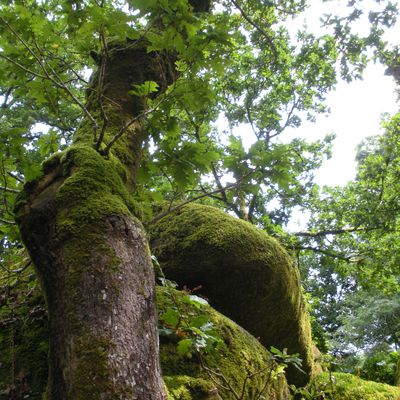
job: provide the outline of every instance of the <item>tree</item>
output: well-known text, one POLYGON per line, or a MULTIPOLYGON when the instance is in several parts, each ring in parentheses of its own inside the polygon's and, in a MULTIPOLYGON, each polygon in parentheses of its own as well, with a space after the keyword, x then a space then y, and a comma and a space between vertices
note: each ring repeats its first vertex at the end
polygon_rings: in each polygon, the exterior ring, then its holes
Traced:
POLYGON ((317 298, 316 316, 332 340, 333 351, 339 354, 350 354, 359 351, 370 352, 381 346, 397 350, 399 333, 396 317, 398 310, 398 219, 399 204, 398 191, 398 176, 399 114, 390 117, 386 116, 382 123, 384 130, 384 134, 369 137, 359 147, 357 157, 358 164, 357 177, 342 188, 324 188, 320 196, 316 196, 311 210, 315 212, 308 232, 299 233, 299 241, 296 246, 307 250, 307 255, 301 256, 306 288, 317 298), (312 254, 311 249, 317 250, 318 255, 312 254))
MULTIPOLYGON (((340 53, 332 36, 320 38, 302 31, 296 48, 281 23, 305 8, 304 2, 253 2, 220 1, 221 11, 206 15, 210 3, 196 0, 107 2, 63 2, 7 1, 0 8, 0 69, 4 78, 2 82, 2 185, 3 203, 1 208, 3 261, 11 260, 20 245, 20 236, 13 223, 12 203, 16 193, 15 214, 22 239, 36 268, 48 304, 50 331, 50 368, 48 398, 122 398, 161 399, 165 397, 159 370, 155 316, 153 273, 146 240, 140 219, 149 221, 164 199, 171 203, 193 196, 193 191, 214 195, 241 218, 253 220, 280 191, 289 208, 295 202, 289 198, 312 184, 308 176, 304 185, 296 183, 297 178, 317 167, 327 147, 322 143, 310 145, 298 140, 286 145, 272 141, 287 127, 299 125, 302 112, 314 113, 323 110, 324 95, 335 83, 335 62, 340 53), (246 152, 238 138, 231 134, 228 146, 219 140, 214 123, 223 112, 232 127, 246 121, 252 125, 257 142, 246 152), (230 173, 235 181, 224 187, 222 175, 230 173), (212 187, 200 178, 206 173, 215 179, 212 187), (91 68, 95 70, 88 83, 85 77, 91 68)), ((363 46, 358 46, 351 59, 357 66, 363 46)), ((347 48, 345 34, 340 48, 347 48)))

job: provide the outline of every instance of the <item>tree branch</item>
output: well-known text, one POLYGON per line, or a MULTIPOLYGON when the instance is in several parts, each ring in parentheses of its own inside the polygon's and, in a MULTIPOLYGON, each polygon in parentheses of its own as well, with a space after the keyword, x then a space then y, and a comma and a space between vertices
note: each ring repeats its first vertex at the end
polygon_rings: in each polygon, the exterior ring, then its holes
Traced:
POLYGON ((379 229, 378 227, 374 228, 349 228, 337 229, 327 230, 315 232, 298 232, 292 233, 292 235, 300 237, 320 237, 330 235, 342 234, 356 232, 366 232, 364 231, 379 229))
POLYGON ((20 193, 21 191, 17 189, 14 189, 6 187, 0 186, 0 191, 8 192, 13 193, 20 193))
POLYGON ((7 225, 16 225, 16 222, 7 220, 0 217, 0 223, 7 225))
POLYGON ((312 251, 316 253, 320 253, 326 255, 330 257, 335 258, 349 262, 355 256, 346 256, 342 254, 336 253, 335 252, 319 248, 315 248, 310 246, 306 246, 296 245, 294 246, 290 246, 289 248, 293 250, 301 250, 312 251))
MULTIPOLYGON (((11 32, 21 43, 32 56, 36 60, 44 74, 40 74, 29 69, 8 57, 2 54, 0 56, 26 72, 30 73, 39 78, 51 81, 55 86, 64 90, 72 99, 83 111, 92 123, 96 130, 98 127, 96 121, 84 105, 80 101, 72 92, 62 80, 55 70, 51 66, 47 61, 45 57, 43 57, 45 61, 43 62, 39 56, 31 48, 28 44, 13 28, 4 18, 0 16, 0 20, 4 23, 11 32), (44 64, 49 68, 54 77, 50 75, 44 64)), ((40 49, 36 42, 34 44, 38 51, 40 56, 42 56, 40 49)))
POLYGON ((163 101, 165 101, 165 96, 155 107, 145 110, 124 124, 120 129, 118 133, 114 135, 114 136, 107 145, 100 153, 105 155, 109 155, 108 154, 111 148, 118 139, 122 137, 129 127, 142 118, 146 117, 149 114, 153 112, 160 106, 163 101))
POLYGON ((238 187, 240 185, 241 181, 241 180, 245 178, 243 176, 242 179, 235 183, 226 186, 221 189, 219 189, 196 196, 181 203, 174 207, 170 208, 159 214, 154 218, 148 222, 144 224, 145 227, 149 226, 160 220, 171 213, 178 210, 187 204, 195 201, 205 197, 211 196, 215 194, 220 193, 224 191, 238 187))
POLYGON ((278 57, 278 53, 274 43, 273 42, 271 38, 265 30, 257 24, 248 16, 244 10, 236 0, 230 0, 239 11, 243 17, 246 21, 263 35, 269 44, 271 49, 272 49, 274 56, 275 59, 279 58, 278 57))

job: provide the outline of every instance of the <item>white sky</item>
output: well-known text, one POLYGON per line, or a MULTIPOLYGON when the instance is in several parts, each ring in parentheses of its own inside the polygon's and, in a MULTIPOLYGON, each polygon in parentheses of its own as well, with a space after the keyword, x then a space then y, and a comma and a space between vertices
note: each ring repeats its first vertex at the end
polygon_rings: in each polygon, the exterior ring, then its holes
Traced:
POLYGON ((337 85, 336 90, 327 96, 327 104, 331 110, 330 114, 326 116, 322 115, 318 116, 315 123, 305 122, 300 128, 287 131, 284 135, 301 137, 311 141, 322 138, 327 134, 333 132, 337 135, 334 142, 332 158, 326 161, 323 166, 316 174, 316 182, 321 185, 343 185, 348 181, 354 178, 356 166, 355 160, 356 146, 366 137, 381 133, 380 124, 382 113, 394 114, 399 110, 399 106, 396 102, 395 83, 391 77, 384 75, 384 66, 371 64, 367 69, 363 80, 349 83, 341 82, 337 85))
MULTIPOLYGON (((327 104, 331 111, 330 116, 318 116, 316 123, 305 123, 302 127, 291 134, 313 140, 321 138, 326 134, 332 132, 336 134, 333 150, 333 157, 327 161, 316 175, 316 182, 321 185, 343 185, 355 177, 355 155, 356 147, 365 137, 381 133, 380 125, 382 113, 393 114, 399 110, 399 104, 396 104, 397 97, 393 78, 385 75, 385 68, 378 64, 370 64, 364 74, 363 80, 349 83, 341 82, 337 85, 336 90, 327 96, 327 104)), ((294 31, 303 24, 307 24, 315 34, 322 35, 326 33, 320 26, 319 20, 324 13, 332 13, 340 15, 347 15, 348 9, 346 10, 347 0, 326 1, 322 0, 310 0, 312 6, 291 26, 294 31)), ((353 28, 360 34, 368 34, 369 23, 367 17, 369 8, 375 9, 386 5, 385 0, 380 4, 372 0, 365 0, 362 4, 365 11, 364 16, 353 28)), ((387 33, 386 41, 397 43, 400 36, 400 29, 398 25, 387 33)))
MULTIPOLYGON (((333 148, 333 155, 331 159, 326 161, 322 167, 316 174, 316 182, 320 185, 344 185, 355 177, 356 165, 355 161, 356 147, 366 137, 381 133, 380 123, 382 114, 386 113, 393 114, 399 111, 400 106, 397 102, 394 79, 385 75, 385 66, 371 63, 364 72, 363 79, 349 83, 345 82, 339 82, 335 90, 327 95, 326 105, 332 110, 329 115, 318 115, 315 123, 304 122, 300 128, 286 130, 280 139, 286 142, 295 137, 300 137, 311 141, 322 139, 325 135, 334 132, 336 136, 333 148)), ((303 14, 296 19, 285 25, 293 35, 305 25, 317 36, 322 36, 328 32, 321 27, 320 19, 323 14, 331 13, 341 15, 347 15, 348 11, 346 8, 347 0, 336 0, 332 1, 320 0, 309 0, 312 6, 303 14)), ((368 34, 369 23, 366 17, 370 8, 382 7, 386 4, 384 0, 379 6, 375 0, 364 0, 365 17, 352 27, 360 34, 368 34)), ((241 131, 245 146, 248 147, 254 139, 253 134, 242 125, 234 133, 241 131)), ((400 35, 400 27, 398 23, 396 27, 388 32, 386 39, 390 42, 398 42, 400 35)))
MULTIPOLYGON (((332 158, 325 161, 322 167, 315 173, 315 182, 320 185, 337 186, 342 186, 355 177, 356 169, 355 157, 357 145, 365 138, 382 132, 380 124, 382 113, 394 114, 400 109, 399 104, 396 104, 397 97, 394 80, 388 76, 384 75, 384 67, 380 65, 370 65, 367 69, 363 80, 350 83, 341 82, 337 86, 336 90, 327 96, 327 103, 332 112, 327 116, 319 116, 315 123, 304 123, 300 128, 292 130, 289 134, 295 136, 305 138, 310 141, 322 138, 328 133, 333 132, 337 135, 334 142, 332 158)), ((292 217, 287 229, 294 232, 304 230, 309 216, 306 211, 294 210, 292 217)))

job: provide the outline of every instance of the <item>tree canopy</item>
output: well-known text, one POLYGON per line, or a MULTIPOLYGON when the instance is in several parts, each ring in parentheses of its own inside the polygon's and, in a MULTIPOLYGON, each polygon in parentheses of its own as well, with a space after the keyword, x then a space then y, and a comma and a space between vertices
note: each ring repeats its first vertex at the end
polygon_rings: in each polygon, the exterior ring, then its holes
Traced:
POLYGON ((345 187, 320 189, 313 181, 313 174, 330 154, 333 134, 312 144, 303 137, 284 140, 285 129, 299 127, 304 120, 313 120, 317 114, 327 112, 325 98, 340 79, 359 79, 368 61, 383 62, 398 80, 399 51, 385 36, 396 23, 398 11, 395 3, 376 1, 367 7, 363 1, 350 0, 341 15, 321 15, 322 36, 305 26, 293 31, 296 19, 310 5, 305 1, 174 0, 62 1, 9 0, 0 4, 0 239, 1 285, 6 299, 9 287, 25 281, 28 288, 35 284, 31 268, 32 262, 22 243, 14 212, 16 197, 43 183, 43 173, 68 161, 74 174, 74 163, 87 166, 91 161, 80 154, 60 161, 61 151, 83 143, 104 159, 102 187, 108 185, 108 196, 120 196, 127 208, 147 226, 187 202, 196 200, 219 207, 262 228, 282 241, 297 256, 304 273, 305 286, 319 301, 315 314, 316 319, 331 335, 340 335, 345 329, 356 345, 370 347, 383 340, 390 346, 398 346, 398 329, 386 317, 398 313, 397 295, 398 287, 398 192, 399 116, 388 117, 383 121, 385 134, 367 139, 358 149, 358 176, 345 187), (292 236, 284 232, 295 206, 309 210, 312 216, 307 231, 292 236), (368 320, 363 311, 372 297, 377 300, 376 321, 368 320), (368 321, 378 328, 356 339, 349 327, 359 326, 358 336, 368 321), (125 188, 113 187, 107 162, 111 164, 125 188), (360 34, 356 28, 359 21, 367 21, 368 30, 360 34), (251 132, 251 145, 240 132, 251 132), (123 79, 130 87, 118 86, 123 79), (129 64, 136 68, 130 76, 129 64))

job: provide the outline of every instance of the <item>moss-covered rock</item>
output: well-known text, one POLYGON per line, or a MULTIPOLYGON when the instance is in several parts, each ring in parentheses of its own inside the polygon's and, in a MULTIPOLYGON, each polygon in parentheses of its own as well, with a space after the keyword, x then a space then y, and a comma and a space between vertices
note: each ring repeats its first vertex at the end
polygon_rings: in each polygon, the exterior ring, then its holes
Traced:
POLYGON ((273 346, 282 350, 286 348, 289 354, 298 353, 303 360, 304 375, 294 368, 288 370, 288 378, 290 382, 300 386, 306 384, 313 372, 313 358, 311 348, 310 326, 302 295, 298 271, 289 256, 277 241, 267 235, 263 231, 244 221, 236 219, 213 207, 195 204, 185 206, 164 218, 152 227, 150 234, 152 247, 168 279, 176 281, 180 287, 186 286, 190 288, 201 287, 199 291, 208 299, 213 307, 239 324, 259 339, 266 348, 273 346))
POLYGON ((377 382, 363 380, 353 375, 344 373, 334 373, 331 378, 328 373, 319 374, 316 380, 317 385, 323 390, 329 393, 330 398, 337 400, 396 400, 400 398, 400 388, 377 382))
MULTIPOLYGON (((283 375, 275 373, 277 365, 272 362, 270 353, 249 333, 207 305, 197 308, 183 301, 185 294, 162 287, 157 289, 157 300, 160 319, 160 328, 165 327, 163 316, 165 312, 173 307, 178 307, 182 313, 193 317, 200 316, 213 324, 216 337, 220 338, 221 344, 216 351, 203 352, 202 363, 196 354, 179 356, 177 352, 178 335, 160 335, 160 355, 164 379, 169 393, 169 400, 234 399, 232 391, 220 388, 218 384, 229 385, 237 392, 241 394, 244 387, 244 399, 253 399, 258 391, 263 391, 266 399, 285 400, 289 398, 287 385, 283 375), (211 372, 207 373, 205 367, 209 368, 211 372)), ((47 327, 47 316, 43 297, 37 284, 34 283, 34 291, 24 283, 13 286, 9 295, 13 298, 26 298, 27 302, 17 308, 18 314, 14 314, 14 326, 9 319, 4 319, 0 331, 0 348, 2 356, 0 368, 0 400, 18 400, 24 398, 40 400, 46 387, 48 334, 47 327)), ((11 314, 10 305, 3 301, 0 305, 0 314, 4 316, 11 314)), ((89 376, 81 376, 85 380, 89 376)))
POLYGON ((160 335, 160 355, 163 375, 169 394, 169 400, 192 400, 215 399, 231 400, 236 399, 234 392, 239 395, 243 395, 242 399, 252 399, 259 398, 283 400, 289 398, 286 382, 282 374, 276 374, 277 364, 272 360, 271 355, 254 337, 242 328, 207 305, 202 305, 199 309, 184 302, 185 294, 170 288, 157 288, 157 301, 160 318, 161 328, 163 323, 162 315, 173 307, 178 307, 182 316, 200 317, 212 324, 216 335, 221 341, 217 350, 207 351, 202 351, 200 356, 195 352, 188 355, 179 355, 177 351, 177 342, 183 338, 178 329, 176 334, 160 335), (256 397, 261 393, 264 397, 256 397))

